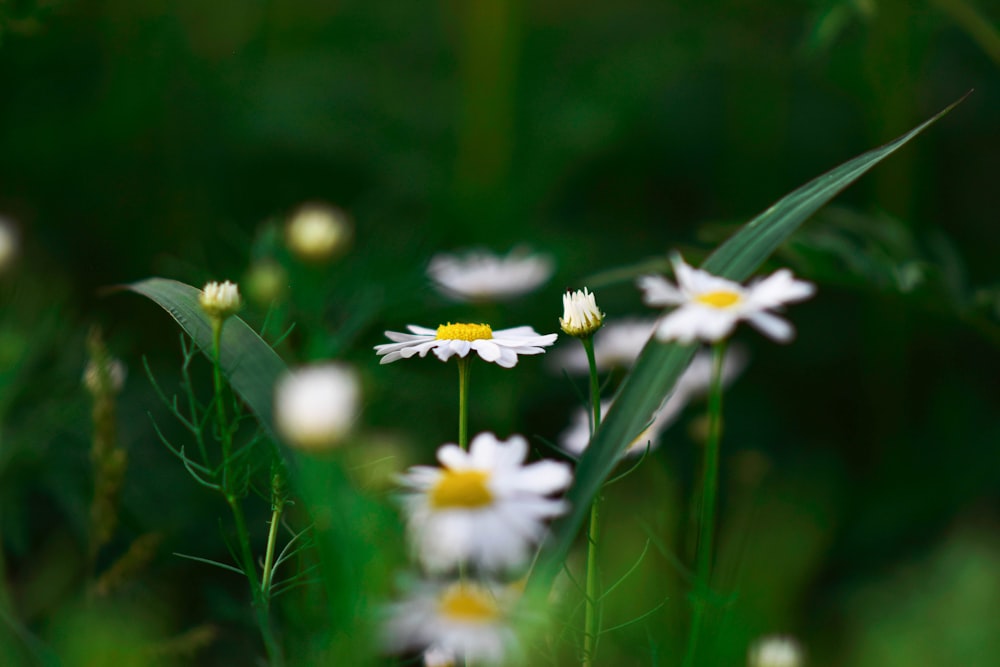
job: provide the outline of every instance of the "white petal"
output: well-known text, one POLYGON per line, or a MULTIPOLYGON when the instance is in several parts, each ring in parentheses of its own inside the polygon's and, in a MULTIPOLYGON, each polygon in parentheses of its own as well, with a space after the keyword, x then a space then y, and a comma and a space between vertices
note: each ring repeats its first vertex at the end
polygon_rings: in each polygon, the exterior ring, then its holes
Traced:
POLYGON ((500 356, 500 350, 499 346, 489 340, 476 340, 471 343, 472 349, 476 350, 480 357, 487 362, 495 362, 500 356))
POLYGON ((747 318, 750 323, 763 333, 772 339, 779 342, 790 342, 794 337, 794 330, 791 324, 782 318, 765 311, 752 314, 747 318))
POLYGON ((748 287, 748 300, 755 308, 773 308, 783 304, 800 301, 811 297, 815 292, 816 288, 812 283, 796 280, 789 269, 782 269, 777 271, 770 276, 748 287))
POLYGON ((643 302, 648 305, 655 306, 677 305, 684 302, 685 298, 681 292, 672 284, 663 277, 658 275, 641 276, 637 281, 638 287, 644 292, 643 297, 643 302))

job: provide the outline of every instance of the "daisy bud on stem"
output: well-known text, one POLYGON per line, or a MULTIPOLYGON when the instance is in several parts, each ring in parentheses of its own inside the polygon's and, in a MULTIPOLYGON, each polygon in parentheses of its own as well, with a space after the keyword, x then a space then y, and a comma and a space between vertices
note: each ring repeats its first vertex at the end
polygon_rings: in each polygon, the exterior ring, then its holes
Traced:
MULTIPOLYGON (((584 347, 588 361, 590 382, 591 440, 599 425, 601 416, 600 390, 592 335, 603 325, 605 316, 597 306, 595 296, 585 288, 583 290, 569 291, 563 295, 564 312, 560 320, 561 329, 567 334, 579 338, 584 347)), ((592 502, 588 532, 588 549, 586 577, 583 664, 587 666, 594 664, 600 618, 599 601, 600 597, 597 562, 597 549, 600 525, 599 521, 602 496, 599 491, 592 502)))

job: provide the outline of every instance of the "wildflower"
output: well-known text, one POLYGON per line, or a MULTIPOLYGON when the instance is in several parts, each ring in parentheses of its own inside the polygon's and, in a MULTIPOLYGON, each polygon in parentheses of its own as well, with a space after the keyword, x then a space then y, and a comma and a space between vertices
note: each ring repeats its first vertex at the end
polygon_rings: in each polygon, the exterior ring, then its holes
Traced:
POLYGON ((118 394, 123 387, 127 374, 127 370, 123 362, 116 358, 105 358, 103 368, 96 358, 91 358, 86 367, 83 376, 83 384, 92 395, 118 394))
POLYGON ((563 294, 563 301, 564 313, 560 320, 561 328, 566 334, 577 337, 588 337, 601 328, 605 315, 597 307, 594 294, 589 292, 585 289, 563 294))
POLYGON ((789 323, 771 312, 786 303, 804 300, 814 294, 815 288, 811 283, 796 280, 788 269, 782 269, 767 277, 745 286, 689 266, 678 255, 673 260, 677 283, 676 287, 660 276, 645 276, 639 279, 639 286, 645 292, 643 301, 652 306, 679 306, 662 318, 656 332, 657 339, 663 341, 675 340, 686 344, 698 340, 716 342, 728 336, 738 321, 745 319, 766 335, 779 342, 790 342, 795 332, 789 323))
POLYGON ((391 651, 424 650, 425 664, 434 666, 453 665, 459 658, 467 663, 480 662, 500 662, 515 648, 516 640, 512 620, 514 607, 517 597, 507 586, 464 579, 449 583, 423 583, 406 599, 391 606, 388 619, 383 630, 384 641, 391 651))
POLYGON ((284 376, 277 384, 275 399, 275 415, 278 428, 290 445, 306 450, 321 450, 338 444, 349 431, 357 414, 360 390, 357 376, 353 369, 343 364, 328 363, 299 369, 284 376))
POLYGON ((568 488, 572 478, 569 466, 563 462, 543 461, 523 465, 529 446, 523 437, 516 435, 502 442, 493 433, 479 433, 471 442, 468 453, 453 443, 440 447, 436 456, 443 467, 414 466, 400 480, 408 490, 404 498, 410 535, 420 558, 429 569, 442 570, 470 561, 487 570, 501 570, 517 567, 527 560, 530 548, 540 541, 545 531, 544 520, 565 513, 567 505, 564 501, 546 497, 568 488))
POLYGON ((204 312, 212 319, 223 321, 238 311, 242 304, 237 284, 227 281, 222 283, 210 282, 205 285, 199 297, 199 302, 204 312))
MULTIPOLYGON (((644 346, 653 334, 657 320, 650 318, 627 318, 615 320, 602 326, 594 335, 594 350, 598 371, 605 371, 615 368, 629 368, 638 356, 644 346)), ((577 345, 559 350, 552 363, 556 370, 564 369, 569 372, 584 373, 589 372, 589 363, 584 349, 577 345)))
POLYGON ((469 251, 463 256, 440 254, 433 257, 428 266, 428 274, 442 292, 456 301, 493 301, 510 299, 534 290, 547 281, 554 270, 554 264, 550 257, 532 254, 524 248, 515 248, 504 258, 482 250, 469 251))
POLYGON ((799 644, 794 638, 776 635, 763 637, 752 644, 748 652, 747 667, 800 667, 803 663, 803 653, 799 644))
MULTIPOLYGON (((660 434, 673 423, 686 405, 691 401, 707 393, 712 379, 712 354, 700 351, 675 384, 674 389, 654 416, 652 421, 626 448, 625 455, 641 454, 648 447, 655 448, 660 434)), ((581 454, 588 447, 590 439, 589 412, 582 408, 575 412, 570 424, 559 437, 560 446, 566 451, 576 455, 581 454)), ((722 372, 722 385, 727 385, 740 374, 745 364, 745 353, 739 346, 733 346, 724 358, 722 372)), ((602 419, 611 405, 612 401, 608 400, 601 403, 602 419)))
POLYGON ((2 271, 12 264, 17 255, 19 244, 18 234, 14 223, 0 215, 0 271, 2 271))
POLYGON ((383 357, 380 363, 384 364, 418 355, 423 358, 431 349, 442 362, 454 355, 464 359, 473 349, 484 360, 506 368, 512 368, 517 364, 518 356, 540 354, 556 340, 557 334, 540 335, 529 326, 523 326, 493 331, 489 324, 450 323, 440 325, 436 330, 408 324, 410 334, 388 331, 384 333, 394 343, 375 345, 376 354, 383 357))
POLYGON ((300 259, 311 262, 322 262, 330 259, 337 253, 346 247, 352 237, 352 228, 348 216, 340 209, 321 203, 307 203, 300 207, 287 223, 286 230, 286 243, 291 251, 300 259))

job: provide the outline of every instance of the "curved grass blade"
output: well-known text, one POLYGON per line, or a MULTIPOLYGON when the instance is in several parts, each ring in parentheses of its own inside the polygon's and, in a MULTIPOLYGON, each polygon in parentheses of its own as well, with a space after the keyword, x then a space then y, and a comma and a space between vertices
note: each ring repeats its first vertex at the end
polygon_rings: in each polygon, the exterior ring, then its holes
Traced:
MULTIPOLYGON (((642 351, 633 368, 620 387, 610 410, 578 464, 574 484, 566 495, 572 509, 553 526, 552 536, 533 573, 533 581, 546 587, 556 575, 588 513, 591 501, 614 469, 627 445, 642 430, 671 391, 698 348, 694 345, 663 344, 651 339, 642 351)), ((787 195, 747 223, 708 257, 701 268, 736 281, 743 281, 753 273, 781 243, 810 216, 870 169, 908 142, 964 100, 968 94, 920 125, 890 142, 856 157, 821 175, 787 195)))
MULTIPOLYGON (((275 382, 287 370, 287 366, 268 344, 239 317, 233 316, 227 320, 222 332, 222 369, 233 389, 245 402, 271 436, 277 441, 273 424, 273 390, 275 382)), ((201 290, 177 281, 161 278, 150 278, 120 287, 139 294, 154 301, 171 315, 207 357, 212 358, 212 327, 197 301, 201 290)))

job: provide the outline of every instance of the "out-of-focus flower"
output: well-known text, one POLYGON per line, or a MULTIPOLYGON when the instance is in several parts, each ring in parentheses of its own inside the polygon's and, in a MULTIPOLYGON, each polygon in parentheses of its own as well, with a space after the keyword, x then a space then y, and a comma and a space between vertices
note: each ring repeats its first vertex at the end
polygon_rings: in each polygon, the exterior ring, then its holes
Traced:
POLYGON ((205 285, 199 297, 199 302, 203 310, 210 318, 223 321, 240 310, 242 303, 237 284, 227 281, 221 283, 217 282, 210 282, 205 285))
MULTIPOLYGON (((674 422, 685 406, 691 401, 707 393, 710 387, 713 361, 711 353, 699 352, 678 380, 673 391, 657 412, 649 426, 633 440, 625 451, 625 455, 641 454, 648 448, 656 448, 661 433, 674 422)), ((570 424, 559 437, 559 445, 566 451, 579 456, 590 444, 589 411, 582 408, 574 413, 570 424)), ((738 376, 745 366, 745 354, 741 348, 733 345, 723 359, 722 378, 723 385, 727 385, 738 376)), ((601 403, 602 417, 606 414, 613 401, 608 400, 601 403)))
POLYGON ((13 262, 17 255, 19 247, 19 236, 16 228, 13 222, 0 215, 0 273, 8 268, 13 262))
POLYGON ((277 384, 275 398, 275 415, 278 429, 290 445, 305 450, 322 450, 339 444, 350 430, 358 411, 360 392, 360 385, 356 372, 348 366, 338 363, 327 363, 319 365, 304 367, 285 375, 277 384))
POLYGON ((597 306, 594 294, 589 292, 586 287, 582 290, 577 290, 563 294, 563 302, 564 312, 559 321, 562 329, 566 334, 576 337, 585 337, 594 334, 603 324, 605 315, 597 306))
POLYGON ((292 216, 286 224, 286 244, 293 254, 305 261, 319 263, 328 261, 347 247, 353 234, 352 225, 348 216, 338 208, 322 203, 308 203, 301 206, 292 216))
POLYGON ((691 267, 677 254, 673 259, 677 287, 661 276, 644 276, 637 281, 644 294, 644 301, 650 306, 679 306, 662 318, 656 330, 657 339, 663 341, 676 340, 685 344, 695 341, 715 342, 727 337, 739 320, 745 320, 773 340, 786 343, 794 337, 794 330, 788 322, 771 312, 784 304, 803 300, 815 294, 815 286, 807 282, 796 280, 788 269, 782 269, 766 278, 755 281, 746 286, 691 267))
POLYGON ((288 277, 284 267, 272 260, 265 260, 254 263, 247 274, 244 282, 249 299, 255 303, 265 307, 282 298, 288 287, 288 277))
POLYGON ((492 433, 479 433, 471 442, 468 453, 453 443, 440 447, 436 456, 443 467, 413 466, 400 480, 408 490, 403 499, 411 540, 420 559, 431 570, 439 571, 470 562, 486 570, 505 570, 524 565, 530 554, 530 549, 544 536, 546 520, 564 513, 568 509, 565 501, 547 497, 566 489, 573 479, 570 467, 565 463, 546 460, 523 465, 528 453, 527 440, 516 435, 502 442, 492 433))
MULTIPOLYGON (((652 318, 626 318, 612 320, 600 328, 594 335, 594 350, 598 371, 605 371, 615 368, 629 368, 638 356, 644 346, 653 334, 657 321, 652 318)), ((559 350, 554 354, 551 366, 557 370, 565 370, 572 373, 588 373, 589 366, 586 354, 580 345, 575 344, 559 350)))
POLYGON ((425 583, 419 586, 404 600, 390 606, 383 632, 384 642, 390 651, 424 650, 425 664, 434 666, 453 665, 458 657, 467 663, 500 663, 517 645, 512 619, 518 596, 508 588, 499 584, 464 579, 453 583, 425 583))
POLYGON ((119 393, 123 387, 127 376, 127 370, 123 362, 116 358, 106 358, 103 370, 97 360, 92 358, 87 364, 83 376, 83 384, 92 395, 115 394, 119 393))
POLYGON ((386 331, 385 335, 394 342, 375 346, 376 354, 383 357, 380 363, 384 364, 418 355, 423 358, 431 349, 441 361, 447 361, 453 354, 463 359, 473 350, 484 360, 509 369, 517 364, 518 355, 532 355, 544 353, 544 348, 555 342, 557 334, 540 335, 529 326, 523 326, 493 331, 489 324, 449 323, 440 325, 436 330, 412 325, 406 327, 413 333, 386 331))
POLYGON ((801 646, 794 638, 785 636, 765 636, 753 643, 749 649, 747 663, 749 667, 801 667, 803 663, 803 652, 801 646))
POLYGON ((471 250, 461 256, 446 254, 437 254, 429 263, 428 274, 437 286, 444 294, 457 301, 500 301, 510 299, 535 290, 549 279, 554 270, 554 262, 549 256, 533 254, 524 248, 515 248, 505 257, 498 256, 484 250, 471 250))

